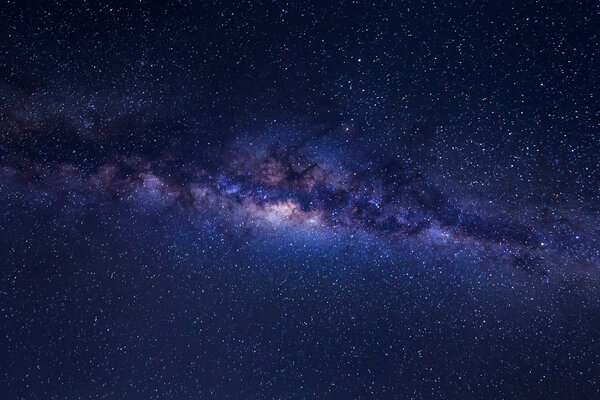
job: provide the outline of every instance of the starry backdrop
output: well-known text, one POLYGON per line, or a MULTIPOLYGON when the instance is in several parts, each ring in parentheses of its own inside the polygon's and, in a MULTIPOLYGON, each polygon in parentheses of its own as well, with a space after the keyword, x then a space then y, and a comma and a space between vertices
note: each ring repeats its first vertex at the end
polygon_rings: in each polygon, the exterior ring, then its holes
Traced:
POLYGON ((8 1, 0 6, 0 352, 0 379, 4 393, 14 399, 441 399, 522 398, 571 399, 600 397, 600 165, 599 48, 600 9, 596 2, 575 1, 285 2, 60 2, 8 1))

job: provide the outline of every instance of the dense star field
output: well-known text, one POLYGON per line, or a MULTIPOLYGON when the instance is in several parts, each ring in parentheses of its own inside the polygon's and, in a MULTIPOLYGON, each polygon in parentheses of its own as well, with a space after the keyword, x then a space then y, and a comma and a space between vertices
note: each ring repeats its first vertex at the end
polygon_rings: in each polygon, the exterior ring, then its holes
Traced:
POLYGON ((600 48, 600 10, 594 2, 574 1, 426 2, 133 2, 129 4, 37 4, 17 0, 0 5, 0 350, 0 387, 9 399, 600 399, 600 48))

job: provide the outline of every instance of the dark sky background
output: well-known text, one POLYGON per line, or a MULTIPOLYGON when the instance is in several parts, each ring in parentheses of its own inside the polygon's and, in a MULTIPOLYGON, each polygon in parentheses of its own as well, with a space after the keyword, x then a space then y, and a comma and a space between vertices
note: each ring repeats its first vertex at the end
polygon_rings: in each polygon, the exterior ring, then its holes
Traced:
POLYGON ((0 269, 0 385, 9 398, 22 399, 438 399, 525 398, 567 399, 600 397, 600 205, 599 8, 596 2, 574 1, 378 2, 135 2, 127 3, 12 1, 0 5, 0 269))

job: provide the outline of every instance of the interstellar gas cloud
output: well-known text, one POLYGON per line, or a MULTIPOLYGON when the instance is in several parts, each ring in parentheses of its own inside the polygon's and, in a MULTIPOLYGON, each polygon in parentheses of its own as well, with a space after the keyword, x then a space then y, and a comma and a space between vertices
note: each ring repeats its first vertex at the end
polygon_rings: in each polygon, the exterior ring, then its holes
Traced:
POLYGON ((0 42, 0 173, 2 273, 0 287, 3 389, 9 399, 125 398, 130 399, 366 399, 595 398, 600 395, 600 169, 599 153, 597 7, 584 3, 502 2, 495 4, 272 2, 265 3, 61 4, 38 6, 10 2, 0 7, 4 22, 0 42))

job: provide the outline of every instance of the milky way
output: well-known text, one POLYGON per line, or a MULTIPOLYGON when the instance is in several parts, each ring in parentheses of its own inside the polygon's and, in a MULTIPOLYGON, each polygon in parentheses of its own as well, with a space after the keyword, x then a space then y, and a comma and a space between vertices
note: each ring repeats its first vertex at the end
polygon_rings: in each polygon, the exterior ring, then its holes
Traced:
MULTIPOLYGON (((158 150, 152 157, 142 153, 120 154, 118 150, 109 156, 110 161, 98 160, 95 166, 86 165, 87 159, 67 160, 87 147, 108 147, 103 137, 81 139, 75 129, 67 127, 71 142, 51 146, 67 159, 43 163, 31 156, 45 133, 43 130, 27 129, 12 134, 18 139, 8 145, 9 149, 30 155, 13 162, 7 161, 3 167, 3 182, 46 190, 80 194, 92 201, 102 197, 114 197, 140 208, 189 209, 211 213, 248 229, 281 227, 293 231, 315 231, 325 237, 339 231, 369 233, 393 243, 418 242, 446 250, 472 250, 475 258, 478 252, 486 252, 531 274, 547 275, 553 270, 588 273, 596 273, 600 254, 595 232, 599 216, 594 210, 580 211, 577 219, 569 218, 567 209, 534 206, 516 209, 461 193, 445 194, 428 178, 427 173, 406 166, 401 157, 349 166, 346 160, 359 155, 351 149, 347 155, 343 148, 327 153, 329 141, 302 140, 301 146, 287 146, 279 142, 256 145, 240 138, 217 149, 204 149, 196 156, 200 160, 179 158, 168 149, 158 150)), ((49 121, 41 125, 46 129, 55 122, 49 121)))

